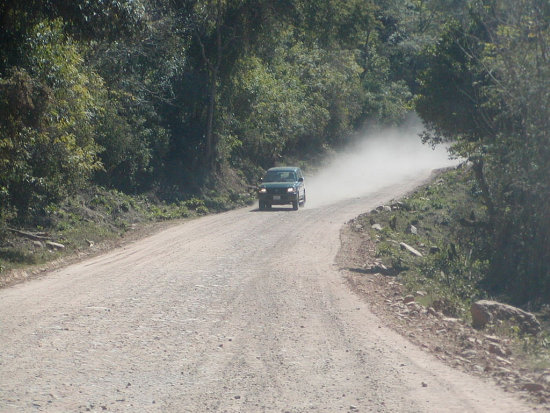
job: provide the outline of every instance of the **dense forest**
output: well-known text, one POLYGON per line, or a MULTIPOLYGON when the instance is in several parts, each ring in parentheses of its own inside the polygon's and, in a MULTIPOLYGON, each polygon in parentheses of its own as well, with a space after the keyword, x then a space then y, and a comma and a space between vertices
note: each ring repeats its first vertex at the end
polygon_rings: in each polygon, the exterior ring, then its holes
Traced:
POLYGON ((262 170, 284 159, 303 159, 346 144, 356 132, 370 123, 397 124, 415 109, 426 125, 425 141, 433 144, 451 142, 453 154, 469 161, 476 181, 470 197, 481 200, 485 208, 482 216, 467 217, 474 228, 469 239, 475 258, 484 265, 486 288, 497 293, 510 293, 518 303, 550 301, 550 1, 544 0, 25 0, 0 0, 0 225, 30 226, 53 205, 87 187, 113 188, 129 194, 151 193, 163 200, 182 200, 208 189, 224 190, 224 186, 253 184, 262 170))

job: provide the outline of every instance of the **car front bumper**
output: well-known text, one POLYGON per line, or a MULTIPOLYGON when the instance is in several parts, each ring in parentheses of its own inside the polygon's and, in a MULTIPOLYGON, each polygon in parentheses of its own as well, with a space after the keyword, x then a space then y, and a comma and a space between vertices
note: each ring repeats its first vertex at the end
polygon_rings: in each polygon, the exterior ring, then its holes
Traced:
POLYGON ((297 194, 293 193, 277 194, 263 193, 259 193, 259 200, 267 204, 274 205, 282 205, 289 204, 297 200, 297 194))

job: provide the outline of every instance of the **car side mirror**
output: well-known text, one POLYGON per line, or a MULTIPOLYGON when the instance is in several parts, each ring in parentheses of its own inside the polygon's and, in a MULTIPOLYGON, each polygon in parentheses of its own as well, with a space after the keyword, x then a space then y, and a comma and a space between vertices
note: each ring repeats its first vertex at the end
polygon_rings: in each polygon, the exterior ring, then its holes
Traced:
POLYGON ((303 176, 302 178, 301 176, 298 180, 298 182, 303 182, 304 180, 303 176))
POLYGON ((261 176, 258 181, 260 183, 264 182, 263 181, 263 179, 261 176))

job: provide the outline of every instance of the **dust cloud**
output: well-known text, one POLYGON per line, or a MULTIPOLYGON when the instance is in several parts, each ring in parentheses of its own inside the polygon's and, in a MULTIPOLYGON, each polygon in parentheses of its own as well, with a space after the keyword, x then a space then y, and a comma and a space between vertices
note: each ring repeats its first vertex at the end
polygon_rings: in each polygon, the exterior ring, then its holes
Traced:
POLYGON ((319 173, 311 177, 306 177, 307 207, 312 208, 348 199, 364 196, 390 185, 397 183, 415 174, 425 174, 434 169, 455 165, 459 162, 448 158, 447 148, 440 146, 434 150, 428 145, 423 145, 418 135, 422 130, 417 121, 402 128, 391 128, 368 132, 356 143, 327 161, 327 165, 319 169, 319 173))

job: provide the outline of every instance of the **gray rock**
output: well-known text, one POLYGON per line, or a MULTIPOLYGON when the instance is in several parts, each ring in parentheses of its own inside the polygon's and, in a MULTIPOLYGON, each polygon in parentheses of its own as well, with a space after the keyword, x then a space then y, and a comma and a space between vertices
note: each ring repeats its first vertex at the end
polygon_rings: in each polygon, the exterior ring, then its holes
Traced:
POLYGON ((406 304, 411 303, 415 301, 415 297, 412 295, 406 295, 408 296, 404 297, 403 302, 406 304))
POLYGON ((469 359, 477 357, 478 353, 474 350, 471 349, 467 350, 466 350, 461 353, 462 357, 469 359))
POLYGON ((376 230, 377 231, 382 231, 383 228, 382 227, 380 224, 373 224, 371 227, 371 228, 376 230))
POLYGON ((32 243, 34 247, 40 249, 44 248, 44 244, 40 241, 36 240, 34 241, 32 242, 34 243, 32 243))
POLYGON ((531 383, 525 383, 522 387, 522 389, 530 392, 535 393, 540 392, 544 390, 544 386, 542 384, 536 383, 531 383))
POLYGON ((433 307, 429 307, 427 311, 427 313, 435 317, 439 318, 440 316, 440 315, 433 307))
POLYGON ((406 230, 406 233, 411 233, 409 234, 417 235, 418 231, 416 227, 414 225, 410 224, 409 224, 406 230))
POLYGON ((544 373, 540 376, 538 381, 544 384, 549 387, 550 387, 550 371, 544 373))
POLYGON ((391 209, 394 210, 399 210, 403 209, 404 204, 403 203, 398 201, 399 202, 392 203, 391 205, 391 209))
POLYGON ((502 340, 498 337, 493 335, 484 335, 484 338, 489 341, 495 343, 500 344, 502 340))
POLYGON ((515 307, 494 301, 486 300, 481 300, 472 304, 471 308, 472 322, 474 328, 483 329, 487 324, 502 320, 516 323, 523 333, 536 334, 540 333, 541 329, 541 325, 534 315, 515 307))
POLYGON ((501 357, 506 357, 507 355, 507 351, 504 350, 499 344, 495 343, 490 343, 489 346, 489 352, 493 354, 495 354, 501 357))

